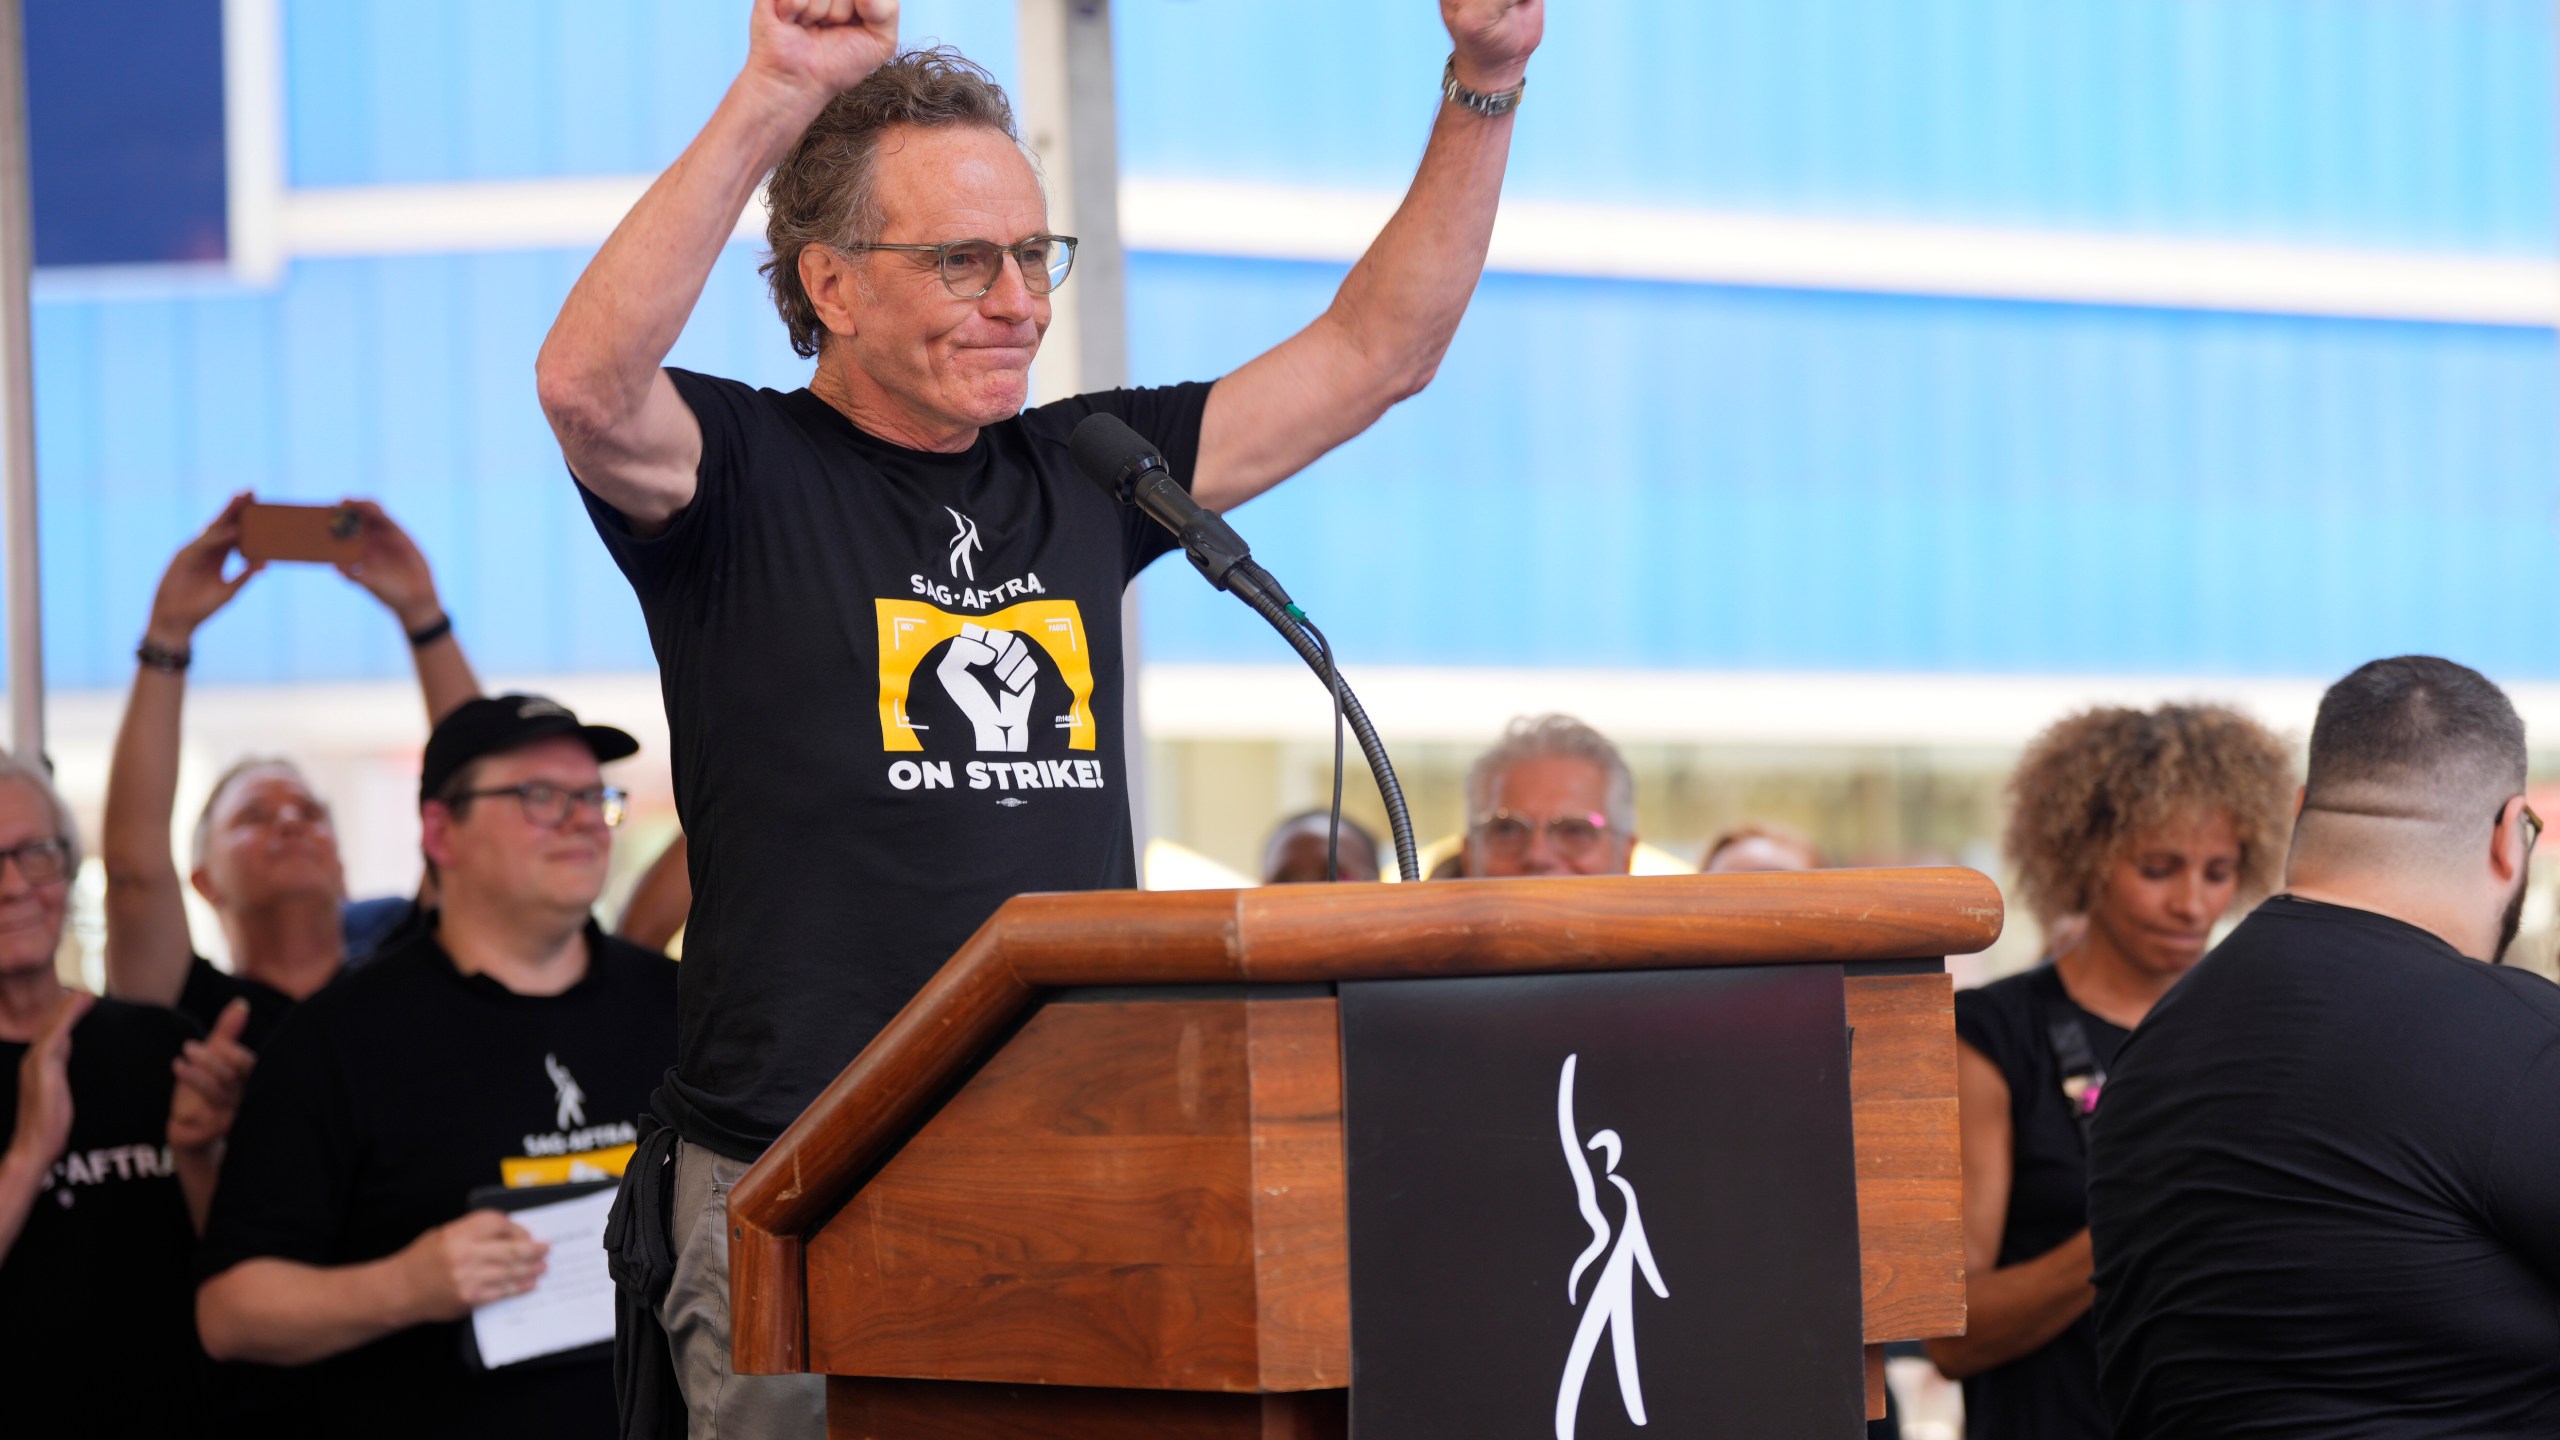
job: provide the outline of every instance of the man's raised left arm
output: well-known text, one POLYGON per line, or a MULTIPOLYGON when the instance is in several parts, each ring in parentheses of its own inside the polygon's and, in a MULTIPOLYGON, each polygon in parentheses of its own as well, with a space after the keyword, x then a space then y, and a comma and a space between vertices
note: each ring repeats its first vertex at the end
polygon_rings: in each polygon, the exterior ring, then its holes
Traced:
MULTIPOLYGON (((1251 499, 1369 427, 1393 405, 1422 389, 1435 374, 1471 297, 1486 261, 1515 115, 1485 116, 1453 102, 1442 103, 1416 177, 1396 212, 1349 274, 1326 312, 1305 329, 1218 381, 1208 398, 1193 491, 1203 505, 1222 512, 1251 499)), ((1440 0, 1459 85, 1488 96, 1518 87, 1542 34, 1544 0, 1440 0)))

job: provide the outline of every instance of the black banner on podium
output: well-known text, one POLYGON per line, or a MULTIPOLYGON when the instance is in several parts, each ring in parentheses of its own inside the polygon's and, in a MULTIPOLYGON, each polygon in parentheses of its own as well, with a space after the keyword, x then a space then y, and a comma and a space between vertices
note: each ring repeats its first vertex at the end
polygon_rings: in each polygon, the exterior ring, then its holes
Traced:
POLYGON ((1342 984, 1355 1440, 1599 1440, 1603 1437, 1749 1437, 1753 1440, 1856 1440, 1863 1432, 1862 1310, 1846 1026, 1839 966, 1790 966, 1342 984))

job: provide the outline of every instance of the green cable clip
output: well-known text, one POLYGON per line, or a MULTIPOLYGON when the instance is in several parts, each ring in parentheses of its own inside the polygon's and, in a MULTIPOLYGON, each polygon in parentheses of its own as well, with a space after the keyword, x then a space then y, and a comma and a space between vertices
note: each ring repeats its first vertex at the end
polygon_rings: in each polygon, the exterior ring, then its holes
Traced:
POLYGON ((1303 610, 1293 602, 1283 606, 1284 613, 1297 620, 1305 621, 1309 618, 1303 610))

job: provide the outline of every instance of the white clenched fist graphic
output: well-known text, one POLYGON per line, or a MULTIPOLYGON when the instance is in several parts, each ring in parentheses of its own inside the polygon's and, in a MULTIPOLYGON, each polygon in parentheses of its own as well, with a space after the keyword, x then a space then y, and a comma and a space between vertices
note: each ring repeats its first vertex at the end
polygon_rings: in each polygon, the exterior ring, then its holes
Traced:
POLYGON ((1028 643, 1020 633, 963 622, 959 636, 950 643, 937 669, 943 686, 974 727, 978 751, 1021 752, 1029 748, 1028 722, 1038 669, 1028 643), (976 673, 983 666, 993 679, 992 687, 976 673))

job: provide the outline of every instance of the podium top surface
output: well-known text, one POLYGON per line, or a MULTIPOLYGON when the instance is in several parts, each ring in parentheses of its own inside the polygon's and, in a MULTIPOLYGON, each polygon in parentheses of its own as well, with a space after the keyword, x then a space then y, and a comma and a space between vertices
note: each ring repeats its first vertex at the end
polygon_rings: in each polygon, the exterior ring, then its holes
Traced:
MULTIPOLYGON (((1047 991, 1064 987, 1291 983, 1932 958, 1980 951, 2000 935, 2004 910, 1995 884, 1978 871, 1951 868, 1661 877, 1590 877, 1268 887, 1253 890, 1023 895, 1003 905, 771 1147, 731 1193, 732 1264, 756 1273, 768 1302, 737 1309, 734 1338, 742 1372, 801 1369, 805 1350, 799 1247, 1047 991)), ((751 1295, 747 1273, 733 1273, 737 1295, 751 1295)))

